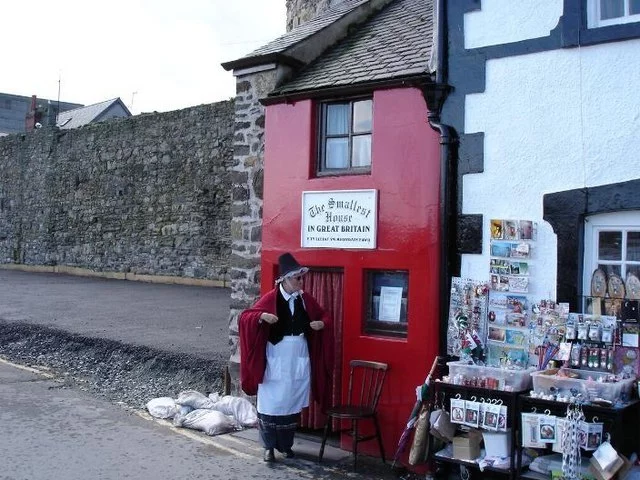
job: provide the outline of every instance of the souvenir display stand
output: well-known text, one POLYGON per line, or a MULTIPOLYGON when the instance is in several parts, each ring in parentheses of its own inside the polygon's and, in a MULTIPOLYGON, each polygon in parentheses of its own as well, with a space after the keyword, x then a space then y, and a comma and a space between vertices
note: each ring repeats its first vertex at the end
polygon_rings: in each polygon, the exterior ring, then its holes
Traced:
MULTIPOLYGON (((624 460, 622 456, 640 451, 637 426, 640 421, 640 306, 640 280, 628 271, 625 280, 603 266, 593 273, 589 295, 582 298, 577 313, 570 312, 570 304, 536 297, 536 245, 537 224, 533 221, 492 219, 490 223, 490 255, 487 281, 453 278, 447 334, 448 374, 435 383, 436 395, 441 397, 441 408, 445 407, 457 433, 440 440, 448 440, 448 446, 432 455, 435 461, 495 472, 516 479, 533 459, 522 451, 556 453, 548 457, 557 474, 557 456, 561 457, 561 476, 566 480, 578 479, 585 468, 595 470, 596 478, 607 478, 624 460), (601 475, 597 468, 609 471, 601 475)), ((544 475, 524 472, 534 478, 552 478, 544 475)), ((532 469, 539 469, 540 463, 533 460, 532 469)))
MULTIPOLYGON (((617 407, 607 407, 590 404, 584 404, 579 407, 583 414, 586 426, 598 426, 597 432, 591 435, 594 439, 592 445, 588 445, 590 439, 588 433, 586 439, 587 446, 581 449, 581 457, 590 457, 601 440, 607 439, 616 450, 628 457, 631 453, 639 451, 640 443, 638 436, 637 425, 640 420, 639 411, 640 400, 635 399, 625 404, 617 407)), ((523 421, 523 416, 532 415, 554 417, 558 419, 565 419, 567 412, 568 403, 531 397, 528 393, 519 394, 518 407, 518 421, 520 432, 527 428, 523 421)), ((550 479, 552 476, 530 471, 522 465, 523 452, 525 448, 523 438, 518 438, 516 469, 520 478, 541 479, 550 479)), ((559 451, 553 443, 546 443, 539 448, 530 447, 540 454, 548 454, 559 451)), ((557 432, 559 442, 561 433, 557 432)))
MULTIPOLYGON (((510 458, 509 466, 505 468, 495 467, 489 465, 483 466, 483 470, 503 475, 511 479, 515 479, 517 474, 516 454, 518 411, 518 398, 519 392, 498 390, 487 388, 459 385, 438 381, 435 384, 435 395, 443 405, 447 406, 450 417, 453 421, 454 414, 450 406, 452 401, 465 402, 477 402, 481 404, 499 403, 506 408, 505 425, 506 431, 501 434, 492 432, 482 428, 469 428, 465 425, 459 423, 454 440, 454 444, 457 438, 464 437, 466 432, 482 432, 485 440, 485 452, 490 435, 501 435, 499 442, 508 441, 505 445, 497 448, 506 449, 510 458)), ((459 465, 465 468, 480 471, 480 465, 474 460, 456 457, 452 450, 450 445, 448 449, 437 452, 432 452, 432 460, 442 463, 459 465)))

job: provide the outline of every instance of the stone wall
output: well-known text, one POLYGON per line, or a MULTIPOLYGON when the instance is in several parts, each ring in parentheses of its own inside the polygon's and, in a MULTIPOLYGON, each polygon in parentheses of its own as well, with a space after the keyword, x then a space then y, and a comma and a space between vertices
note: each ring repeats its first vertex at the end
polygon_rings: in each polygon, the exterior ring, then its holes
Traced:
POLYGON ((310 20, 331 6, 345 0, 286 0, 287 16, 287 22, 286 27, 288 32, 293 29, 293 28, 310 20))
POLYGON ((228 260, 230 253, 231 194, 229 187, 229 169, 233 160, 233 120, 234 102, 228 101, 166 113, 145 115, 86 126, 79 129, 60 131, 54 128, 44 128, 25 135, 12 135, 0 139, 0 264, 63 265, 101 272, 128 272, 145 275, 162 275, 228 281, 228 260))
POLYGON ((234 159, 231 171, 232 199, 232 254, 230 258, 231 293, 230 332, 231 356, 230 369, 233 380, 237 379, 240 356, 238 341, 238 330, 237 317, 242 310, 252 305, 259 296, 260 290, 260 260, 262 240, 262 216, 263 192, 265 107, 258 101, 275 88, 277 73, 276 69, 237 77, 237 93, 235 101, 235 116, 234 159))

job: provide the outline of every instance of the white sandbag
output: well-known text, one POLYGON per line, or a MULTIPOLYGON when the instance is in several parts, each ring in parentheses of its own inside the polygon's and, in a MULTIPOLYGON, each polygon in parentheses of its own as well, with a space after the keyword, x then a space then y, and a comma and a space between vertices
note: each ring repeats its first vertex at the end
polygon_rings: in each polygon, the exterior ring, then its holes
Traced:
POLYGON ((205 395, 199 392, 192 390, 188 390, 180 393, 178 397, 175 402, 180 405, 186 405, 192 407, 195 409, 211 409, 215 403, 205 395))
POLYGON ((180 411, 180 406, 170 397, 159 397, 151 400, 147 402, 146 407, 152 417, 164 419, 169 418, 173 418, 175 414, 180 411))
POLYGON ((236 397, 229 395, 227 395, 220 398, 220 399, 212 408, 219 411, 227 415, 231 415, 243 426, 253 426, 257 424, 258 419, 256 409, 250 401, 244 398, 236 397))
POLYGON ((219 411, 204 409, 197 409, 185 415, 178 414, 174 418, 173 424, 180 427, 189 428, 202 431, 209 435, 216 435, 226 433, 237 428, 237 424, 233 418, 226 415, 219 411))
POLYGON ((208 395, 209 399, 211 399, 214 403, 219 401, 221 397, 219 393, 217 392, 213 392, 208 395))

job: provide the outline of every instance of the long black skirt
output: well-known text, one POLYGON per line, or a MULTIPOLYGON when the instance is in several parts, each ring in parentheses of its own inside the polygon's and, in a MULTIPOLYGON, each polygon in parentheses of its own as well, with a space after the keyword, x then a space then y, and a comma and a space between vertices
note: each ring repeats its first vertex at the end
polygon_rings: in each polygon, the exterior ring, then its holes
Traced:
POLYGON ((293 445, 295 432, 298 424, 299 413, 280 416, 269 415, 258 413, 258 426, 261 440, 265 449, 276 449, 281 452, 285 452, 291 449, 293 445))

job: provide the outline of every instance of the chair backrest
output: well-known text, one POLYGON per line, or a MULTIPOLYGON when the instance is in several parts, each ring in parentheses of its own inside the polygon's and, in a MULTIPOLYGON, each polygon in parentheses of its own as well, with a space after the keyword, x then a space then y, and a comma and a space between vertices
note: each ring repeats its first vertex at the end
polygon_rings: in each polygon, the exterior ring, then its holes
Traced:
POLYGON ((352 360, 350 363, 350 371, 348 391, 348 404, 364 407, 368 407, 375 411, 381 394, 388 366, 384 363, 360 360, 352 360))

